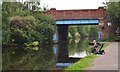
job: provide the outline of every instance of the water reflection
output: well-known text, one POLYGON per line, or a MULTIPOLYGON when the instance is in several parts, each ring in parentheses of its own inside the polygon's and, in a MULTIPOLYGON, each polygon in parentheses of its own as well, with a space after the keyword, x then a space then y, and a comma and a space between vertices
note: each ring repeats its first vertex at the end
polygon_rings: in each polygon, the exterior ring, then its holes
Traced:
POLYGON ((56 57, 57 47, 56 46, 58 45, 54 45, 53 48, 53 52, 56 57))
POLYGON ((3 55, 2 53, 3 57, 3 61, 2 59, 3 63, 2 61, 3 65, 2 63, 3 67, 2 66, 3 70, 46 70, 53 69, 55 68, 55 64, 53 52, 48 49, 44 49, 40 48, 39 49, 38 51, 28 50, 23 50, 26 48, 22 48, 10 47, 12 48, 8 47, 10 48, 4 48, 3 51, 3 55))
POLYGON ((86 51, 81 52, 75 53, 69 56, 69 57, 76 58, 83 58, 88 55, 86 51))
POLYGON ((60 68, 64 68, 69 66, 73 64, 74 63, 56 63, 56 67, 60 68))
POLYGON ((79 38, 79 41, 78 42, 74 42, 77 40, 71 40, 71 43, 70 41, 68 47, 69 51, 69 57, 78 58, 82 58, 90 54, 90 49, 88 43, 89 45, 89 38, 85 37, 86 38, 79 38))
POLYGON ((90 54, 90 50, 89 45, 88 45, 90 41, 88 37, 81 38, 71 39, 69 41, 68 46, 67 46, 64 44, 55 44, 52 48, 52 46, 47 45, 44 47, 39 47, 39 49, 34 48, 30 49, 32 48, 26 48, 28 49, 24 48, 11 47, 7 48, 9 47, 5 47, 1 50, 3 50, 2 55, 3 58, 2 59, 3 70, 52 70, 57 68, 55 67, 59 68, 57 67, 61 67, 63 68, 71 65, 81 59, 90 54))
MULTIPOLYGON (((80 59, 85 57, 90 54, 90 50, 89 43, 90 42, 88 37, 80 38, 79 37, 75 39, 70 39, 68 44, 68 48, 64 47, 64 48, 62 47, 63 48, 59 47, 59 44, 55 44, 53 48, 53 51, 56 57, 56 64, 57 67, 66 67, 71 65, 80 59), (68 56, 64 55, 65 54, 65 50, 68 50, 68 56), (57 57, 58 56, 59 56, 62 55, 61 57, 57 57)), ((62 45, 64 46, 64 44, 62 45)), ((67 52, 66 53, 67 55, 67 52)))

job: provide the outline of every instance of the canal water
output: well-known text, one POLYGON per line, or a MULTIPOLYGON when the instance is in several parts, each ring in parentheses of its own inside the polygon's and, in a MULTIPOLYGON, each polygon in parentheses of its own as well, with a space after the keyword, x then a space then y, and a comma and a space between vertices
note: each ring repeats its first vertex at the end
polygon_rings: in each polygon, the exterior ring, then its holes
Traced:
MULTIPOLYGON (((64 68, 73 64, 82 58, 83 58, 88 55, 90 54, 90 50, 89 43, 91 39, 92 41, 92 39, 88 37, 85 37, 83 38, 69 39, 68 44, 67 53, 65 51, 61 52, 62 55, 66 54, 68 54, 64 56, 69 56, 66 58, 68 59, 67 62, 57 62, 57 61, 59 57, 58 57, 60 53, 57 52, 59 52, 58 45, 59 44, 49 45, 45 45, 45 47, 37 47, 23 48, 11 47, 7 48, 9 47, 5 47, 1 50, 3 51, 2 54, 2 60, 3 70, 56 70, 58 68, 64 68)), ((64 59, 64 58, 63 56, 63 61, 64 59)))

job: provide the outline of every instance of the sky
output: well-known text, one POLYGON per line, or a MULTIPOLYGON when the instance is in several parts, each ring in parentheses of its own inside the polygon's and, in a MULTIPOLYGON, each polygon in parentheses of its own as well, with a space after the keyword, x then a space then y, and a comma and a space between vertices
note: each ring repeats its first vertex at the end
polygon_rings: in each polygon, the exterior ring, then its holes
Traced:
POLYGON ((49 9, 52 8, 56 8, 58 10, 64 10, 77 9, 98 9, 99 6, 103 6, 102 2, 105 2, 105 0, 41 0, 41 5, 44 6, 48 7, 49 9))

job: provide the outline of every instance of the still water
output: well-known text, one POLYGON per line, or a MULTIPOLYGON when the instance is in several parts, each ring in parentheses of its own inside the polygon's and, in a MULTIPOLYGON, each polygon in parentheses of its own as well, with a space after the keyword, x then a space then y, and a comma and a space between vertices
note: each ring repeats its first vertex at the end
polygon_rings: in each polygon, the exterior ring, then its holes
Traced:
POLYGON ((68 48, 63 51, 59 51, 60 49, 58 45, 59 44, 49 45, 45 45, 47 46, 43 48, 41 47, 37 48, 31 47, 33 48, 25 48, 9 47, 5 47, 1 50, 3 50, 2 54, 2 58, 3 70, 54 70, 60 67, 61 68, 63 68, 71 65, 81 59, 90 54, 90 48, 88 44, 89 44, 90 40, 91 39, 87 37, 85 38, 69 39, 68 46, 68 48), (67 57, 62 57, 63 58, 59 59, 60 57, 59 57, 60 55, 65 56, 67 57), (58 61, 61 60, 63 61, 58 61))

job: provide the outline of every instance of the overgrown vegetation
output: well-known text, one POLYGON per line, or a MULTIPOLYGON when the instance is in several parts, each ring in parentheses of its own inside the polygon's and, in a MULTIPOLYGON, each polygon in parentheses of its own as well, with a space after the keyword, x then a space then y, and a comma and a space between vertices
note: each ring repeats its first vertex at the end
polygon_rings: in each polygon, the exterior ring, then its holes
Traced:
MULTIPOLYGON (((55 63, 52 51, 45 49, 39 48, 39 50, 30 50, 32 49, 28 50, 24 50, 20 48, 16 48, 14 47, 10 48, 10 46, 8 49, 4 50, 3 49, 3 54, 2 58, 3 56, 2 67, 3 72, 5 71, 3 70, 19 70, 17 71, 22 70, 49 70, 55 68, 55 63)), ((32 48, 34 48, 33 46, 32 48)))
POLYGON ((104 40, 109 41, 115 41, 117 37, 116 34, 117 27, 118 29, 120 26, 120 1, 118 2, 109 2, 105 4, 105 5, 107 12, 107 16, 109 17, 106 17, 110 20, 108 21, 112 23, 111 27, 111 31, 112 31, 110 35, 107 39, 104 40))
POLYGON ((3 47, 2 52, 2 70, 39 70, 43 69, 44 70, 49 69, 49 70, 54 68, 55 67, 53 54, 52 52, 53 40, 52 38, 53 36, 54 20, 50 17, 44 14, 42 10, 41 12, 40 3, 38 2, 27 2, 23 3, 17 2, 3 2, 2 5, 2 43, 3 47))
POLYGON ((24 46, 27 42, 27 44, 31 44, 33 42, 38 41, 40 45, 46 44, 50 43, 49 44, 53 43, 52 38, 53 34, 53 30, 54 22, 52 18, 47 16, 41 11, 39 11, 40 9, 39 5, 41 4, 38 2, 27 2, 23 3, 15 2, 3 2, 2 5, 2 22, 3 20, 2 25, 2 38, 3 36, 2 43, 4 45, 10 45, 15 44, 19 46, 24 46))
POLYGON ((119 25, 120 21, 120 1, 118 2, 111 2, 107 3, 107 7, 106 7, 109 20, 110 20, 111 23, 112 21, 112 27, 117 28, 115 27, 120 27, 120 23, 119 25))

